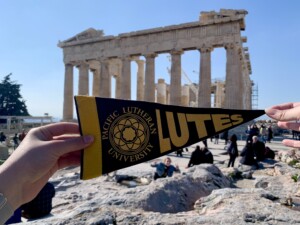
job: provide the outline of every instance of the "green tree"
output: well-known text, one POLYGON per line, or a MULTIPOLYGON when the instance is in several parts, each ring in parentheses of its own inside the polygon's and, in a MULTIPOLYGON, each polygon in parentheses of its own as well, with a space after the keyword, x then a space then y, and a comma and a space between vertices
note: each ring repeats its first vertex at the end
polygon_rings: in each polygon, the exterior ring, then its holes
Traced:
POLYGON ((26 101, 22 99, 22 97, 20 93, 20 87, 21 85, 16 83, 15 81, 11 81, 11 80, 10 76, 13 74, 9 73, 11 74, 6 75, 3 80, 0 84, 0 115, 3 116, 29 116, 25 102, 26 101))

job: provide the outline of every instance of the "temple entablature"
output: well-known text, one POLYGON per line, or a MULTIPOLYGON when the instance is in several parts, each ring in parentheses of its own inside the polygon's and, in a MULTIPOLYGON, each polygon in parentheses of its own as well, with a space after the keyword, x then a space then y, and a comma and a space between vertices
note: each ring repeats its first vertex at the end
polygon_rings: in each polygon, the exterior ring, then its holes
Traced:
POLYGON ((91 92, 94 96, 112 97, 111 88, 112 83, 111 79, 115 78, 116 88, 114 96, 118 98, 131 99, 131 62, 135 60, 137 67, 137 100, 154 101, 158 98, 155 82, 155 59, 161 54, 167 53, 170 57, 170 83, 167 87, 161 80, 159 84, 160 101, 176 105, 188 104, 188 86, 181 84, 181 58, 185 51, 197 50, 201 56, 199 63, 199 81, 197 92, 196 105, 200 107, 211 107, 211 54, 215 48, 224 48, 226 52, 226 68, 225 95, 221 102, 225 108, 242 109, 251 108, 251 87, 249 87, 249 76, 252 72, 248 49, 242 45, 247 42, 247 37, 241 36, 241 31, 245 30, 245 17, 248 11, 242 10, 229 10, 221 9, 220 12, 201 12, 200 20, 181 24, 124 33, 115 36, 111 35, 105 36, 103 31, 90 28, 64 41, 57 43, 63 51, 63 59, 65 66, 64 112, 63 116, 64 120, 71 120, 73 116, 73 69, 77 68, 79 72, 78 93, 87 95, 91 92), (93 72, 93 90, 89 91, 89 72, 93 72), (163 91, 167 89, 167 96, 162 96, 163 91))

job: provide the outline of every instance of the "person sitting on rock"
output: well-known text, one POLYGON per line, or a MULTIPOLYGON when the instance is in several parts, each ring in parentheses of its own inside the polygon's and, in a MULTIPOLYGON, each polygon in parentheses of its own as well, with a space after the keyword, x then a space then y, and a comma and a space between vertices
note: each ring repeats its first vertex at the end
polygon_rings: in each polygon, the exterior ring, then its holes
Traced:
POLYGON ((34 199, 27 203, 21 206, 22 211, 22 215, 24 218, 31 219, 35 219, 43 217, 51 213, 52 207, 52 199, 55 195, 55 189, 53 184, 49 182, 46 183, 46 184, 34 199))
POLYGON ((254 152, 251 142, 247 142, 246 146, 245 146, 240 154, 241 157, 242 155, 241 161, 240 159, 240 164, 251 166, 254 165, 257 167, 255 168, 259 168, 257 161, 256 161, 254 152))
POLYGON ((273 150, 266 146, 265 149, 265 153, 264 157, 267 158, 271 159, 275 159, 275 152, 273 150))
POLYGON ((259 141, 257 136, 253 136, 252 139, 252 145, 254 153, 256 157, 256 160, 259 161, 263 161, 265 158, 265 144, 263 142, 259 141))
POLYGON ((154 174, 154 180, 158 179, 159 178, 172 177, 174 172, 180 172, 178 165, 175 166, 171 165, 171 159, 170 157, 166 157, 163 162, 158 163, 156 162, 153 164, 151 164, 152 167, 156 167, 156 172, 154 174))
POLYGON ((205 156, 203 150, 202 152, 199 145, 197 145, 195 150, 192 153, 188 164, 186 168, 191 167, 195 165, 200 165, 198 164, 204 163, 204 158, 205 156))
POLYGON ((213 164, 214 159, 212 154, 210 150, 209 152, 209 149, 205 147, 206 148, 203 148, 201 149, 204 154, 204 162, 202 163, 206 163, 213 164))

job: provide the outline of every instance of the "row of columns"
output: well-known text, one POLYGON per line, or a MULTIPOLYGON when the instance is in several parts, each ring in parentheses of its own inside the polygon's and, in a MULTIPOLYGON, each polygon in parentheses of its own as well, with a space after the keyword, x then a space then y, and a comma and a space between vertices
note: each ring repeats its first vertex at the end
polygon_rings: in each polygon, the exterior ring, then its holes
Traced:
MULTIPOLYGON (((243 84, 241 75, 242 71, 240 54, 240 50, 239 46, 233 44, 225 46, 227 59, 226 64, 226 82, 225 107, 235 109, 242 108, 242 103, 243 84)), ((63 111, 63 120, 72 120, 73 118, 73 67, 78 65, 79 72, 78 95, 89 95, 89 66, 88 62, 82 62, 79 64, 65 64, 64 102, 63 111)), ((137 100, 142 100, 151 102, 155 102, 155 58, 158 54, 149 54, 145 56, 146 61, 144 69, 144 61, 140 60, 135 60, 138 66, 137 83, 137 100)), ((200 60, 198 102, 198 107, 203 107, 207 108, 211 107, 211 52, 214 48, 205 46, 199 50, 201 54, 200 60)), ((169 92, 169 103, 173 105, 186 105, 182 102, 181 79, 181 56, 184 51, 170 51, 171 57, 171 76, 169 92)), ((109 59, 102 59, 98 61, 97 68, 92 68, 93 76, 93 95, 101 97, 111 97, 111 75, 109 69, 109 59)), ((121 74, 117 77, 116 90, 116 98, 131 99, 131 57, 121 57, 121 74)), ((157 93, 157 100, 161 98, 159 91, 157 93)), ((162 99, 162 104, 166 101, 162 99)))

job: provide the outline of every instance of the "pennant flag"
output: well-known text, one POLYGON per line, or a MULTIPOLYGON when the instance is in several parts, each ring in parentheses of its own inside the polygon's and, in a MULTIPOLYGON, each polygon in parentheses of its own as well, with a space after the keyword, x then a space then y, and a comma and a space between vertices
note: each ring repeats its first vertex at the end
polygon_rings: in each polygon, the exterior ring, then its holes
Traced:
POLYGON ((84 96, 75 96, 76 106, 80 129, 82 135, 91 134, 96 138, 93 144, 83 151, 81 167, 81 179, 89 179, 123 168, 153 159, 172 152, 180 148, 183 148, 252 120, 264 114, 264 110, 236 110, 216 108, 199 108, 185 107, 138 101, 120 100, 116 99, 84 96))

